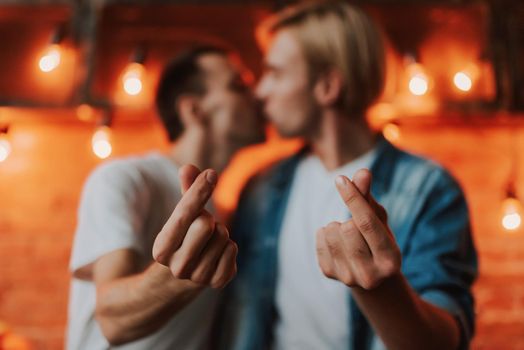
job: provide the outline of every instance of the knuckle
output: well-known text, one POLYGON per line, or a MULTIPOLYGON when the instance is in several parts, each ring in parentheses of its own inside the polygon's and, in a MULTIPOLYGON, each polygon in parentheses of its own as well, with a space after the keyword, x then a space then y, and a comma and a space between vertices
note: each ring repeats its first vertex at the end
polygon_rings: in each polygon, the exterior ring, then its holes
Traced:
POLYGON ((208 283, 208 278, 207 274, 204 269, 200 269, 192 273, 191 280, 194 282, 201 285, 204 285, 208 283))
POLYGON ((338 278, 341 282, 350 287, 355 286, 355 280, 353 275, 349 269, 345 269, 339 274, 338 278))
POLYGON ((364 277, 360 284, 363 289, 367 290, 371 290, 375 288, 379 285, 380 280, 378 278, 368 277, 364 277))
POLYGON ((178 279, 182 279, 185 278, 184 273, 185 268, 183 264, 181 264, 178 260, 174 260, 170 265, 169 267, 171 272, 174 277, 178 279))
POLYGON ((381 280, 380 276, 376 274, 371 273, 368 269, 361 267, 358 274, 359 283, 358 283, 360 287, 366 290, 370 290, 375 288, 376 287, 377 287, 381 280))
POLYGON ((225 285, 225 279, 222 277, 215 279, 210 283, 211 288, 216 289, 222 289, 225 285))
POLYGON ((343 234, 350 235, 358 233, 358 230, 353 220, 349 220, 341 225, 341 231, 343 234))
POLYGON ((331 265, 331 264, 320 261, 320 266, 321 270, 326 277, 331 278, 335 278, 334 270, 333 269, 331 265))
POLYGON ((399 259, 395 257, 391 257, 389 258, 383 259, 379 261, 378 266, 382 276, 387 277, 389 277, 399 272, 400 268, 400 259, 399 259))
POLYGON ((355 201, 356 201, 358 197, 356 193, 352 192, 350 193, 349 193, 344 197, 344 201, 347 206, 352 206, 355 201))
POLYGON ((349 254, 353 259, 362 260, 368 258, 370 254, 369 250, 370 249, 366 247, 361 245, 359 246, 353 248, 355 249, 351 249, 350 253, 349 254))
POLYGON ((338 232, 333 231, 329 231, 325 236, 325 241, 327 246, 332 255, 337 255, 340 253, 341 249, 340 241, 338 232))
POLYGON ((376 224, 374 218, 372 218, 369 214, 365 214, 363 215, 357 219, 358 221, 358 225, 362 230, 368 232, 377 230, 376 229, 376 224))
POLYGON ((341 224, 338 222, 331 222, 326 226, 328 227, 326 227, 328 231, 335 231, 339 229, 341 224))
POLYGON ((207 234, 212 234, 214 230, 214 224, 212 220, 204 216, 199 216, 193 223, 194 230, 200 232, 209 233, 207 234))

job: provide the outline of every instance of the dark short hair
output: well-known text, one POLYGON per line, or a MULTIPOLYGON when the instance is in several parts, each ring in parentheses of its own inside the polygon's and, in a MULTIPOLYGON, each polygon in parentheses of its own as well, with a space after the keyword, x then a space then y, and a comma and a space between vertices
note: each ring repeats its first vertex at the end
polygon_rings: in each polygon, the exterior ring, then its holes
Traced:
POLYGON ((187 50, 178 55, 165 66, 158 83, 155 101, 158 114, 168 135, 169 141, 173 141, 177 139, 183 131, 183 127, 176 104, 177 99, 182 95, 187 94, 196 94, 201 95, 206 92, 206 88, 203 77, 203 73, 198 64, 198 60, 202 55, 213 54, 227 55, 226 50, 215 46, 200 46, 187 50))

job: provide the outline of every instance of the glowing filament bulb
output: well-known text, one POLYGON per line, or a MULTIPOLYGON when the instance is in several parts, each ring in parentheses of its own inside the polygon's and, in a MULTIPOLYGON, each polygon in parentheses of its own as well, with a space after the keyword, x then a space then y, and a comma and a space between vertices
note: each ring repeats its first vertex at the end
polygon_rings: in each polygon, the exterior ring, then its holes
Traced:
POLYGON ((39 59, 39 67, 42 72, 51 72, 59 66, 61 59, 61 55, 59 45, 55 44, 49 47, 43 56, 39 59))
POLYGON ((129 95, 133 96, 138 95, 142 91, 143 85, 142 79, 144 72, 144 68, 141 64, 137 63, 130 63, 126 69, 122 77, 123 88, 125 92, 129 95))
POLYGON ((453 81, 456 87, 460 90, 466 92, 471 90, 472 86, 472 80, 469 75, 463 72, 459 72, 455 74, 453 81))
POLYGON ((112 146, 110 140, 110 130, 108 126, 103 126, 98 128, 95 132, 92 137, 92 149, 94 154, 99 158, 104 159, 110 156, 112 152, 112 146))
POLYGON ((1 136, 0 137, 0 162, 2 162, 6 160, 10 154, 11 152, 11 147, 10 143, 5 137, 1 136))
POLYGON ((504 228, 509 231, 517 230, 520 226, 522 221, 522 205, 517 198, 510 198, 504 200, 502 207, 503 214, 501 223, 504 228))
POLYGON ((412 77, 411 78, 409 82, 409 89, 412 94, 417 96, 421 96, 427 93, 429 86, 427 77, 425 75, 421 73, 417 73, 412 77))

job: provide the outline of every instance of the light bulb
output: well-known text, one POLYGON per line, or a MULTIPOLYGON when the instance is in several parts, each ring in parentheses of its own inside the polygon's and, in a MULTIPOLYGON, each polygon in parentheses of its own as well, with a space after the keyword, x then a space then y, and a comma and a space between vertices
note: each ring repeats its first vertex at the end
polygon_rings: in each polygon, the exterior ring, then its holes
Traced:
POLYGON ((0 136, 0 162, 2 162, 6 160, 10 154, 11 152, 11 146, 9 140, 2 136, 0 136))
POLYGON ((505 199, 502 205, 502 218, 501 223, 504 229, 511 231, 517 230, 520 226, 522 221, 522 214, 523 210, 522 205, 518 199, 511 197, 505 199))
POLYGON ((472 87, 472 81, 471 77, 467 74, 463 72, 459 72, 455 74, 453 81, 456 87, 460 90, 464 92, 470 91, 472 87))
POLYGON ((419 74, 416 74, 410 79, 409 84, 409 89, 412 94, 417 96, 421 96, 427 93, 429 86, 427 77, 423 74, 421 73, 417 73, 419 74))
POLYGON ((95 132, 92 137, 92 149, 95 155, 100 158, 104 159, 110 156, 112 152, 112 146, 110 140, 110 130, 108 126, 103 126, 98 128, 95 132))
POLYGON ((43 56, 39 59, 39 67, 42 72, 51 72, 59 66, 61 59, 60 46, 55 44, 49 47, 43 56))
POLYGON ((135 62, 128 65, 122 77, 122 82, 124 91, 129 95, 134 96, 138 95, 142 91, 143 85, 142 80, 144 73, 144 69, 143 65, 135 62))

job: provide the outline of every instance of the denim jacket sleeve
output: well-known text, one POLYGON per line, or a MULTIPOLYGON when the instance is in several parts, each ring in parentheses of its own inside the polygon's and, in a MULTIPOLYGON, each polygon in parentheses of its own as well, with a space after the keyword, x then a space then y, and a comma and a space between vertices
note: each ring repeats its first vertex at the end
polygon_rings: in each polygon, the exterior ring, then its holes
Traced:
POLYGON ((427 190, 425 198, 413 223, 410 240, 403 255, 403 272, 410 284, 424 300, 450 312, 459 322, 462 328, 461 349, 467 349, 471 338, 474 332, 474 301, 471 292, 471 286, 477 275, 477 257, 472 238, 468 210, 464 196, 459 186, 449 174, 438 166, 431 172, 427 183, 431 184, 427 190))

